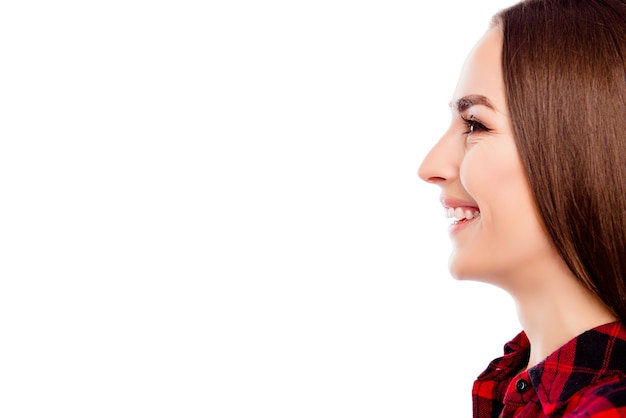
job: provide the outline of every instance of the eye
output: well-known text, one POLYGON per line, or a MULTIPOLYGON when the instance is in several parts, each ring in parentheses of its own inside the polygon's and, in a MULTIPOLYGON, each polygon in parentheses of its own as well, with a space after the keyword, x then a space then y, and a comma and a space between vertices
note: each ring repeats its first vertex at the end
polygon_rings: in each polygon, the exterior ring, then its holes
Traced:
POLYGON ((464 123, 467 127, 467 131, 462 134, 467 135, 477 132, 487 132, 490 130, 486 127, 480 122, 476 120, 472 117, 468 118, 463 118, 464 123))

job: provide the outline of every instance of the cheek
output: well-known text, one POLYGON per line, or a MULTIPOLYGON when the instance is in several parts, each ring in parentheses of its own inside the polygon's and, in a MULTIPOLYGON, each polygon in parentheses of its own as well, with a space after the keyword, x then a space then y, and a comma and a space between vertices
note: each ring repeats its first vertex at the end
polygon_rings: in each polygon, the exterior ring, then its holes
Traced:
POLYGON ((548 241, 538 216, 531 190, 526 178, 525 171, 515 147, 508 144, 498 144, 498 146, 478 148, 481 144, 468 152, 461 167, 461 181, 467 191, 477 202, 481 211, 482 242, 495 252, 504 252, 521 256, 528 256, 529 251, 534 253, 536 249, 545 249, 548 241))
POLYGON ((491 144, 479 144, 467 152, 460 171, 461 181, 467 191, 476 201, 480 207, 482 220, 482 227, 485 232, 501 234, 520 239, 522 233, 530 227, 535 231, 538 222, 532 196, 521 161, 514 145, 505 142, 505 138, 494 138, 491 144))
POLYGON ((515 146, 505 139, 493 138, 491 143, 479 144, 467 151, 460 168, 460 176, 461 182, 467 191, 478 203, 482 210, 491 211, 509 206, 518 207, 519 200, 529 200, 531 194, 522 164, 515 146))

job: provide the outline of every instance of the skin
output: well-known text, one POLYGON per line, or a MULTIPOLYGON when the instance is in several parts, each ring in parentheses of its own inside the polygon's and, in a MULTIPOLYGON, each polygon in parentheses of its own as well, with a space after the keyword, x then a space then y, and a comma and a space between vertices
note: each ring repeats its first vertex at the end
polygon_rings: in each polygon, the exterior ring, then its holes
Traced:
POLYGON ((542 360, 559 347, 586 330, 617 319, 608 308, 579 282, 563 262, 543 228, 513 136, 504 87, 501 65, 502 34, 497 26, 487 32, 470 53, 462 70, 452 101, 452 119, 449 128, 425 158, 417 173, 423 180, 441 187, 443 196, 466 202, 468 206, 479 207, 480 216, 458 228, 451 228, 453 248, 449 263, 450 271, 455 278, 478 280, 497 285, 511 294, 517 305, 519 319, 531 342, 530 368, 542 360))

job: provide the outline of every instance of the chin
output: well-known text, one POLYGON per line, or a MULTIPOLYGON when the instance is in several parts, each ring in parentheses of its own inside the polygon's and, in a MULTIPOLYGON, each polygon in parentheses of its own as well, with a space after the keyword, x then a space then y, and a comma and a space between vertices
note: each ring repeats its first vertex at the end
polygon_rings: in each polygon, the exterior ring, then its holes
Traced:
POLYGON ((469 260, 458 257, 454 252, 450 257, 448 265, 449 271, 452 277, 457 280, 462 280, 483 281, 485 274, 484 268, 482 269, 473 262, 475 260, 469 260))
POLYGON ((458 259, 454 253, 450 257, 449 261, 448 266, 449 271, 452 277, 457 280, 464 280, 468 279, 468 270, 466 265, 462 261, 458 259))

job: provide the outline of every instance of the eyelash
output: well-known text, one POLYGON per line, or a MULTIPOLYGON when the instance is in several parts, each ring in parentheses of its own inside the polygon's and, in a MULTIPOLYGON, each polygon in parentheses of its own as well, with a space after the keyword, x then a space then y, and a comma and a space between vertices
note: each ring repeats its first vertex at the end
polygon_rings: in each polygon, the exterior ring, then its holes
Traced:
POLYGON ((490 130, 481 123, 471 117, 469 119, 467 118, 462 118, 464 122, 468 129, 467 131, 462 134, 467 135, 468 135, 475 132, 481 132, 479 131, 487 132, 490 130))

